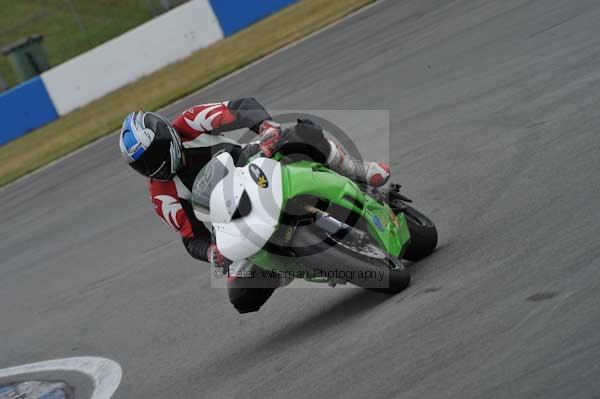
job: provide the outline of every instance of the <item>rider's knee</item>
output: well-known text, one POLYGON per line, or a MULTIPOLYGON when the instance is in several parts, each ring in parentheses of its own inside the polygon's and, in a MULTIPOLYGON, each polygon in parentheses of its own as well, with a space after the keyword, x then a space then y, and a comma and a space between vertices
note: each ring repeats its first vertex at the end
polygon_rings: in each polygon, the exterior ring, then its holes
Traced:
POLYGON ((280 283, 279 279, 264 272, 246 260, 237 264, 237 268, 241 272, 247 273, 247 277, 232 277, 227 280, 228 295, 231 303, 239 313, 246 313, 258 311, 264 303, 268 300, 280 283))
POLYGON ((228 287, 228 293, 230 301, 236 310, 241 314, 246 313, 254 312, 258 311, 261 307, 270 297, 276 288, 271 288, 263 287, 259 288, 253 287, 244 287, 244 279, 234 279, 237 280, 237 284, 233 284, 228 287))

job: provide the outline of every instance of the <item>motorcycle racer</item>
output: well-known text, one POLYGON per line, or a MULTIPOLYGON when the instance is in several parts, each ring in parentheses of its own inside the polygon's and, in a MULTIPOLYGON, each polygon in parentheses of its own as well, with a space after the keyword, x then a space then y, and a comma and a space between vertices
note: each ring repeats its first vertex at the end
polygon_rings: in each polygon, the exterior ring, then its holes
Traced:
MULTIPOLYGON (((149 190, 156 213, 172 228, 180 233, 185 247, 189 254, 196 259, 209 262, 218 267, 228 267, 230 263, 220 252, 212 240, 212 234, 208 227, 194 215, 190 202, 193 183, 199 172, 217 152, 228 151, 236 162, 242 163, 249 156, 259 151, 267 157, 278 151, 284 154, 302 154, 317 162, 323 163, 335 172, 375 187, 384 185, 389 179, 389 166, 381 162, 369 162, 353 159, 334 143, 326 139, 321 128, 308 120, 300 120, 294 129, 286 130, 285 135, 279 123, 273 121, 262 105, 255 98, 243 98, 197 105, 186 110, 171 121, 156 113, 140 111, 131 113, 125 118, 119 137, 119 145, 121 153, 127 163, 138 172, 149 178, 149 190), (259 135, 259 142, 245 146, 221 134, 241 128, 248 128, 259 135)), ((231 302, 240 313, 257 311, 271 295, 277 285, 267 281, 264 286, 251 288, 240 278, 228 279, 228 291, 231 302)), ((237 269, 252 268, 248 260, 237 269)))

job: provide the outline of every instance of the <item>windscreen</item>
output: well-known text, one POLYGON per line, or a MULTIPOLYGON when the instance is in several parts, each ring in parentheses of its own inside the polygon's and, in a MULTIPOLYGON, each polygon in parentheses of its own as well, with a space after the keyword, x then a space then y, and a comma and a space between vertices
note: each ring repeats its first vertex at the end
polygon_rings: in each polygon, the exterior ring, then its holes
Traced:
POLYGON ((199 173, 194 181, 192 192, 192 205, 195 209, 200 208, 209 211, 211 193, 214 188, 221 180, 227 176, 229 172, 225 165, 215 157, 208 163, 207 163, 199 173))

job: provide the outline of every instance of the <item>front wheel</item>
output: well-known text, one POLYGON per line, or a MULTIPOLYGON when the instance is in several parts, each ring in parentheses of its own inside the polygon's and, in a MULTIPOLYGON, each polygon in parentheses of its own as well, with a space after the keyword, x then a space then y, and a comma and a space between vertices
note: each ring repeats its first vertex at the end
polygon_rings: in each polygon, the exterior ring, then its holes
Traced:
POLYGON ((432 221, 426 216, 417 210, 403 203, 402 210, 404 214, 407 222, 411 237, 409 245, 402 258, 411 261, 417 261, 422 259, 431 254, 436 248, 438 237, 436 228, 432 221))
POLYGON ((399 260, 388 258, 390 257, 373 244, 357 246, 346 240, 337 240, 314 226, 298 228, 293 240, 297 256, 301 256, 305 265, 318 265, 330 271, 337 270, 342 270, 353 273, 356 277, 345 281, 350 283, 373 291, 394 294, 404 290, 410 283, 410 275, 408 270, 403 266, 399 260), (377 280, 360 278, 361 276, 372 275, 376 276, 377 280), (308 252, 303 250, 310 248, 308 252))

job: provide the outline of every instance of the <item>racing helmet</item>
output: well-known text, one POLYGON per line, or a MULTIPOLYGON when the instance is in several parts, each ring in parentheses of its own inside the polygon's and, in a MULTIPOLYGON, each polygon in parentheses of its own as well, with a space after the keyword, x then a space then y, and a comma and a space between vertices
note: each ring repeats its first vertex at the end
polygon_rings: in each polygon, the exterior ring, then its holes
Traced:
POLYGON ((182 164, 182 146, 180 137, 170 122, 160 115, 150 112, 139 111, 131 113, 126 117, 121 129, 119 142, 121 154, 129 165, 144 176, 163 181, 171 180, 180 168, 182 164))

